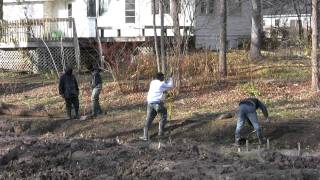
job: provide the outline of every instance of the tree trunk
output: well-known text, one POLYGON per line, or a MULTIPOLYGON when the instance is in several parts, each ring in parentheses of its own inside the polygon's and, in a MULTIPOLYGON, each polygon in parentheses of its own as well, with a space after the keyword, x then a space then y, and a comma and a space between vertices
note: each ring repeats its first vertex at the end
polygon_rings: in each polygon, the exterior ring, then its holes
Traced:
POLYGON ((181 41, 182 43, 180 31, 179 16, 179 11, 180 5, 179 0, 172 0, 171 3, 171 16, 173 21, 174 37, 174 47, 175 55, 173 71, 175 81, 175 86, 177 90, 177 93, 179 93, 181 85, 181 80, 180 76, 181 72, 180 66, 181 62, 181 41))
POLYGON ((311 54, 312 68, 312 80, 311 89, 314 91, 319 91, 319 71, 317 55, 318 39, 318 24, 317 26, 318 20, 318 0, 312 0, 312 20, 311 24, 312 28, 312 50, 311 54))
POLYGON ((0 0, 0 20, 4 19, 3 18, 3 0, 0 0))
POLYGON ((153 0, 153 22, 154 38, 154 46, 156 55, 157 69, 158 72, 161 72, 160 59, 159 50, 157 38, 156 22, 156 0, 153 0))
POLYGON ((318 0, 318 2, 317 7, 318 5, 317 12, 317 23, 318 29, 317 27, 318 31, 318 49, 320 46, 320 38, 319 34, 320 26, 320 17, 319 19, 320 15, 320 10, 319 12, 320 6, 320 0, 318 0))
POLYGON ((160 46, 161 50, 160 48, 161 54, 161 65, 162 67, 161 72, 165 74, 166 72, 166 60, 165 53, 164 36, 165 36, 164 29, 165 31, 164 26, 164 4, 163 0, 159 0, 159 10, 161 22, 160 21, 161 31, 160 44, 161 48, 160 46))
POLYGON ((292 3, 295 11, 298 18, 298 25, 299 39, 302 40, 303 36, 303 30, 301 17, 301 13, 299 0, 298 1, 294 0, 292 0, 292 3))
POLYGON ((103 59, 103 54, 102 49, 101 40, 98 27, 98 19, 99 13, 100 1, 97 1, 96 13, 95 24, 96 38, 98 46, 98 57, 99 55, 98 59, 99 58, 97 63, 99 64, 101 68, 105 68, 102 66, 104 66, 103 59))
POLYGON ((252 22, 251 37, 250 56, 252 60, 261 60, 262 58, 261 52, 262 30, 262 25, 261 20, 262 22, 261 13, 261 0, 251 0, 252 6, 252 22))
POLYGON ((226 0, 220 0, 220 16, 219 14, 220 22, 220 37, 219 56, 219 71, 220 73, 223 77, 227 76, 227 62, 226 58, 227 40, 226 38, 227 34, 227 15, 226 0))

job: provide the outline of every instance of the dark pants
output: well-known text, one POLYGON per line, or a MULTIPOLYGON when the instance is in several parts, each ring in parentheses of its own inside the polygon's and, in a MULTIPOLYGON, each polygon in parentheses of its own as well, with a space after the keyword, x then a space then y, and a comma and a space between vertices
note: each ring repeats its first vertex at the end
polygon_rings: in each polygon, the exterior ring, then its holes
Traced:
POLYGON ((237 125, 235 133, 235 138, 236 142, 240 140, 241 136, 240 133, 243 128, 246 121, 250 121, 252 125, 256 131, 259 140, 262 140, 263 137, 262 132, 260 125, 258 121, 257 112, 256 114, 256 109, 253 105, 247 104, 242 104, 239 106, 239 110, 237 114, 237 125))
POLYGON ((71 115, 72 105, 75 110, 76 118, 79 118, 79 101, 78 96, 75 97, 65 98, 66 108, 68 118, 72 119, 70 118, 72 118, 71 115))
POLYGON ((150 128, 153 121, 157 114, 161 115, 160 116, 159 129, 159 135, 163 135, 164 131, 164 127, 167 120, 167 110, 164 105, 163 103, 151 103, 153 104, 148 104, 147 109, 147 115, 145 123, 144 132, 144 137, 148 138, 148 129, 150 128))

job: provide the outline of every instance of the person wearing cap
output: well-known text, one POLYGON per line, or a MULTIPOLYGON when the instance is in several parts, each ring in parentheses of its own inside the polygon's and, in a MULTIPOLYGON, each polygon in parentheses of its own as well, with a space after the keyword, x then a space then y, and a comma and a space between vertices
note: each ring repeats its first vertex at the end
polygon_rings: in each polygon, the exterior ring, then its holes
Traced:
POLYGON ((163 93, 173 87, 173 81, 171 76, 167 82, 164 81, 164 74, 162 73, 157 73, 155 79, 151 81, 149 89, 147 96, 147 116, 145 121, 145 125, 143 131, 143 136, 139 138, 143 140, 148 140, 148 131, 151 126, 152 123, 157 114, 161 115, 160 116, 159 129, 159 133, 158 131, 159 136, 163 136, 164 134, 164 127, 167 120, 167 110, 162 100, 163 96, 163 93))
POLYGON ((65 99, 66 109, 67 115, 69 119, 72 119, 71 113, 72 107, 74 108, 75 112, 75 118, 78 119, 79 119, 79 97, 78 99, 79 93, 79 89, 77 81, 75 77, 72 72, 73 72, 72 68, 71 67, 67 67, 64 74, 60 77, 59 84, 59 94, 65 99))
POLYGON ((91 73, 91 86, 92 92, 91 96, 92 106, 92 116, 95 117, 99 114, 103 113, 99 102, 99 98, 102 88, 102 79, 100 75, 100 69, 97 67, 92 65, 89 69, 90 69, 91 73))
POLYGON ((262 129, 259 124, 256 110, 260 108, 263 114, 266 119, 266 122, 270 122, 269 121, 268 111, 266 105, 256 98, 252 97, 253 98, 248 98, 241 100, 239 104, 239 108, 237 114, 237 124, 235 132, 235 143, 240 146, 242 138, 241 137, 241 131, 243 128, 246 121, 250 124, 249 125, 253 126, 255 130, 259 140, 260 145, 261 144, 265 144, 266 140, 263 135, 262 129))

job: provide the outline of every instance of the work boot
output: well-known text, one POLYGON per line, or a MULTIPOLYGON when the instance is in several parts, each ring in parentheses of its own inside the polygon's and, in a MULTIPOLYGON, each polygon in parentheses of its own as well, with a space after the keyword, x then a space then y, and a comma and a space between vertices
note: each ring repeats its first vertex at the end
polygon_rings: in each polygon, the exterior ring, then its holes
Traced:
POLYGON ((239 145, 237 146, 244 145, 246 143, 246 139, 244 138, 240 138, 235 140, 235 144, 239 145))
POLYGON ((163 137, 164 135, 164 131, 163 130, 159 130, 158 135, 158 136, 163 137))
POLYGON ((76 111, 75 114, 75 119, 80 119, 80 116, 78 111, 76 111))
POLYGON ((261 144, 262 145, 267 143, 267 142, 266 138, 259 138, 259 144, 261 144))
POLYGON ((257 134, 259 141, 260 144, 266 144, 266 142, 267 142, 265 137, 263 136, 262 129, 258 129, 260 130, 257 130, 257 134))
POLYGON ((143 136, 142 136, 138 138, 145 141, 148 141, 148 128, 144 128, 144 132, 143 136))
POLYGON ((67 117, 70 121, 72 118, 71 113, 71 109, 67 109, 67 117))
POLYGON ((240 143, 240 139, 236 139, 235 142, 236 145, 242 145, 240 143))

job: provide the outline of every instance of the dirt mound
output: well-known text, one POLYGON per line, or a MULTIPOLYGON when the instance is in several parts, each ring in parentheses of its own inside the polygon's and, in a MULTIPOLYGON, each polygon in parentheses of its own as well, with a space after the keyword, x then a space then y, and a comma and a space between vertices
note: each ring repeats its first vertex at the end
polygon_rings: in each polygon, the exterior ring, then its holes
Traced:
POLYGON ((25 116, 51 116, 47 111, 47 110, 44 105, 37 105, 30 107, 19 105, 20 106, 12 104, 0 103, 0 115, 8 115, 25 116))
POLYGON ((195 142, 187 142, 181 139, 178 139, 170 143, 165 142, 161 143, 159 148, 159 142, 143 142, 137 141, 129 143, 120 144, 115 140, 104 141, 100 140, 70 139, 71 140, 59 139, 45 140, 38 139, 25 143, 21 143, 16 147, 1 157, 0 162, 0 179, 77 179, 258 179, 285 179, 289 177, 297 179, 316 179, 320 177, 319 170, 319 166, 320 158, 314 157, 302 157, 286 156, 274 151, 263 151, 259 153, 260 158, 246 159, 236 153, 226 154, 213 149, 215 148, 208 145, 195 142))

